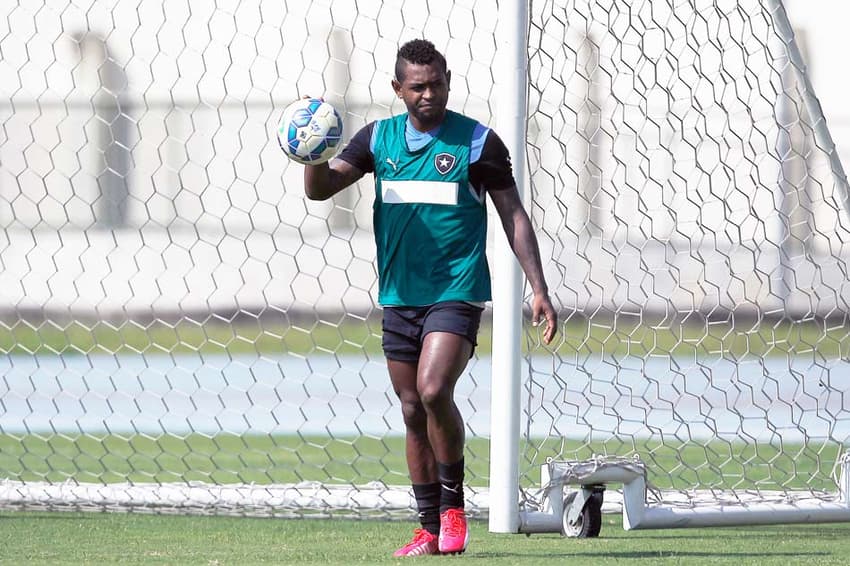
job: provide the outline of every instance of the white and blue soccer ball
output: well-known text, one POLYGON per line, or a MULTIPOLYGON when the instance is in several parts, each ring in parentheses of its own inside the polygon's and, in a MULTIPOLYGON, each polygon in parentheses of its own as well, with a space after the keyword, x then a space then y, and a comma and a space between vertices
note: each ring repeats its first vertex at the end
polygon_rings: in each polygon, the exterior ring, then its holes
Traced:
POLYGON ((341 145, 343 130, 343 122, 335 108, 330 104, 319 99, 306 98, 295 101, 285 109, 277 133, 279 145, 291 159, 304 164, 319 164, 327 161, 335 155, 341 145))

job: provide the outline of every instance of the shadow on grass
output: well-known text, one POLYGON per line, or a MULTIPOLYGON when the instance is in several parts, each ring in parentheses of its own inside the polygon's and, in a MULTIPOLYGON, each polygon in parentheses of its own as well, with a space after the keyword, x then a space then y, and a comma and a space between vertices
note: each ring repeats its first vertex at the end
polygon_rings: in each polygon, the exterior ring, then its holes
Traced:
POLYGON ((727 553, 723 552, 675 551, 630 551, 570 552, 531 552, 527 551, 517 552, 477 552, 464 554, 464 559, 495 559, 516 558, 531 559, 536 557, 549 560, 558 558, 573 559, 582 557, 599 558, 601 554, 607 559, 649 559, 672 558, 740 558, 747 559, 770 558, 800 558, 807 557, 811 558, 833 556, 826 552, 737 552, 727 553))
POLYGON ((88 513, 76 512, 68 512, 64 511, 60 512, 42 511, 13 511, 5 510, 0 513, 0 521, 5 520, 13 520, 17 522, 28 521, 42 521, 46 520, 53 521, 71 521, 78 522, 82 520, 90 520, 98 518, 88 513))
POLYGON ((601 537, 611 540, 621 540, 632 538, 639 540, 673 540, 677 539, 686 540, 707 539, 719 536, 741 537, 766 539, 775 538, 784 541, 791 537, 813 531, 820 537, 826 536, 835 537, 850 537, 850 523, 826 525, 825 524, 806 524, 767 525, 747 527, 745 532, 725 527, 711 530, 712 535, 706 535, 704 528, 698 532, 690 532, 686 529, 682 530, 671 530, 649 531, 645 530, 625 531, 618 525, 604 525, 601 537), (609 530, 607 537, 605 533, 606 526, 609 530))

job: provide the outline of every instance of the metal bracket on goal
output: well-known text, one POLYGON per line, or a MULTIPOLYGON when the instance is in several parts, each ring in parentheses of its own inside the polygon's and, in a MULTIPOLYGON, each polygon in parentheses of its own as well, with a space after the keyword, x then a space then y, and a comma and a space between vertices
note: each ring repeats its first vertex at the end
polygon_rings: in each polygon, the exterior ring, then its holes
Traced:
POLYGON ((657 502, 648 503, 646 465, 637 457, 632 459, 600 456, 584 461, 549 461, 541 467, 542 501, 544 510, 520 512, 520 532, 526 534, 559 532, 566 536, 582 538, 599 536, 603 498, 607 484, 622 484, 623 526, 625 530, 697 527, 805 523, 850 522, 850 451, 842 455, 836 464, 837 477, 837 493, 779 492, 767 497, 763 493, 748 497, 738 495, 721 501, 715 498, 703 499, 660 498, 657 502), (579 486, 579 490, 564 490, 568 486, 579 486))

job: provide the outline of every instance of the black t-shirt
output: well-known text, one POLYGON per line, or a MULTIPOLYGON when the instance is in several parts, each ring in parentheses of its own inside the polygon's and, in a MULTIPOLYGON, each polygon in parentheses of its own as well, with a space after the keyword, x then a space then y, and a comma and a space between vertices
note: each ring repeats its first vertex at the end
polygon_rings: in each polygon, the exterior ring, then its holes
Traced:
MULTIPOLYGON (((515 185, 509 151, 497 134, 493 131, 488 129, 479 159, 469 165, 469 178, 471 186, 481 195, 486 191, 496 191, 508 189, 515 185)), ((374 172, 374 157, 370 149, 372 135, 375 125, 374 120, 362 128, 356 133, 338 157, 365 173, 374 172)))

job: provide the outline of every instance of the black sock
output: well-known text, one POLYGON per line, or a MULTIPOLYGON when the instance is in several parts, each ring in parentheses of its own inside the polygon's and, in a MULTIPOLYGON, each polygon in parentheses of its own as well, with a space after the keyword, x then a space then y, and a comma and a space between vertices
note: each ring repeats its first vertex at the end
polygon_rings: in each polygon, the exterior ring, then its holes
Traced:
POLYGON ((440 521, 441 483, 433 483, 431 484, 415 484, 412 486, 418 509, 418 515, 422 528, 435 535, 439 535, 440 525, 440 521))
POLYGON ((464 502, 463 484, 464 478, 464 460, 462 457, 458 462, 451 464, 438 463, 438 475, 441 487, 440 502, 440 514, 451 508, 464 508, 464 502))

